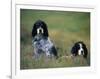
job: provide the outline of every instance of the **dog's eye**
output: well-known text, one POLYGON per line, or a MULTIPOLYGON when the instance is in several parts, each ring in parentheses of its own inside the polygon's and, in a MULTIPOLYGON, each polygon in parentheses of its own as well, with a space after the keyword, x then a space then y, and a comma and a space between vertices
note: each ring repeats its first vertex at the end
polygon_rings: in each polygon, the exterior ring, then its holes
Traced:
POLYGON ((39 25, 42 26, 42 24, 39 25))
POLYGON ((81 46, 77 45, 77 48, 80 49, 80 47, 81 46))

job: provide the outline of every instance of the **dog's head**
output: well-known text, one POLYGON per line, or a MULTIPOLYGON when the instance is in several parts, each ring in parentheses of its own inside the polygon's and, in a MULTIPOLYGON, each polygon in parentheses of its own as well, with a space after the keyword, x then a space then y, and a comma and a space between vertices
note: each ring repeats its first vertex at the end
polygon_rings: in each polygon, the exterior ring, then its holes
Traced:
POLYGON ((33 38, 37 35, 44 35, 42 36, 48 37, 49 35, 48 36, 48 31, 46 23, 43 21, 39 20, 35 22, 33 26, 32 32, 32 36, 33 38))
POLYGON ((87 56, 87 52, 88 52, 85 44, 81 41, 77 42, 76 42, 72 48, 71 53, 72 51, 72 54, 76 56, 77 55, 83 55, 85 58, 87 56))

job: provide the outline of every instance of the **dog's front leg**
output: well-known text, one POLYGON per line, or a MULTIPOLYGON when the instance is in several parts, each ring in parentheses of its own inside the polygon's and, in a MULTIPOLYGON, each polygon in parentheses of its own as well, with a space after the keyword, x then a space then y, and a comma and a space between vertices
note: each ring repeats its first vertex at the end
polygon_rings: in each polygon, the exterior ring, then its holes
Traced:
POLYGON ((34 49, 33 55, 33 59, 37 60, 38 58, 39 60, 39 56, 38 49, 37 51, 35 47, 34 49))

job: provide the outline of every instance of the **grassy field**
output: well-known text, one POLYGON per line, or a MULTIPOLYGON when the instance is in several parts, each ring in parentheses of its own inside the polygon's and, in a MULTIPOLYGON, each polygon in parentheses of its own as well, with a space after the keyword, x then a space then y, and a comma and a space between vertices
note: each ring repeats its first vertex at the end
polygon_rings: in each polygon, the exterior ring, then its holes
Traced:
POLYGON ((21 9, 20 14, 21 14, 20 18, 21 22, 20 23, 21 33, 21 37, 20 41, 21 41, 20 45, 21 49, 20 54, 20 68, 23 69, 31 69, 44 68, 48 68, 65 67, 78 67, 82 66, 82 67, 86 66, 90 66, 90 13, 80 12, 72 12, 48 11, 33 10, 21 9), (45 21, 46 24, 47 22, 50 37, 58 49, 58 53, 60 57, 56 60, 57 59, 51 59, 45 60, 45 58, 41 58, 40 60, 36 61, 32 59, 33 54, 32 39, 31 33, 33 26, 34 22, 38 20, 39 19, 45 21), (69 58, 71 57, 65 58, 67 57, 61 58, 62 55, 63 56, 67 55, 66 56, 70 55, 70 51, 74 43, 78 41, 83 41, 86 45, 88 49, 89 54, 87 59, 82 58, 84 57, 79 56, 74 58, 69 58))

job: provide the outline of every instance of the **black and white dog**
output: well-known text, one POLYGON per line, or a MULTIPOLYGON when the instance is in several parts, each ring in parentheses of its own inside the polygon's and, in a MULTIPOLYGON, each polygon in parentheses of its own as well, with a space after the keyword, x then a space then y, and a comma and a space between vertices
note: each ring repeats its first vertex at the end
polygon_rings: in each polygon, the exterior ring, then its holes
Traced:
POLYGON ((80 42, 76 42, 72 48, 71 50, 72 56, 82 55, 84 58, 87 58, 88 51, 86 46, 81 40, 80 42))
POLYGON ((32 30, 32 45, 34 48, 34 56, 35 58, 39 58, 41 54, 45 54, 46 56, 47 57, 51 57, 49 58, 53 57, 57 58, 58 57, 56 48, 53 43, 50 39, 49 37, 48 30, 46 23, 43 21, 39 20, 35 22, 32 30))

